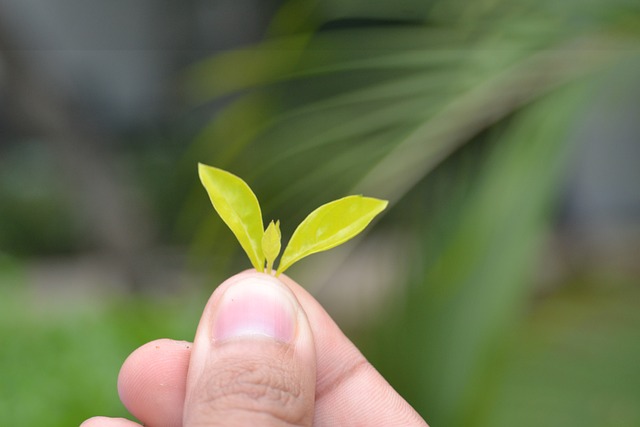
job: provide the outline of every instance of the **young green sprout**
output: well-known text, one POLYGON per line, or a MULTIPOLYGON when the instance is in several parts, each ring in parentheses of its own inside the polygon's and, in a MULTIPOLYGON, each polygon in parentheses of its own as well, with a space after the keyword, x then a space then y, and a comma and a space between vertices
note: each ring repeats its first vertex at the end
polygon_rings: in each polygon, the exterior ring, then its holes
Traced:
POLYGON ((274 222, 272 220, 262 236, 262 245, 263 253, 266 259, 267 271, 271 275, 273 265, 276 258, 279 255, 281 247, 281 233, 279 227, 279 221, 274 222))
MULTIPOLYGON (((275 260, 279 255, 281 247, 281 237, 279 221, 271 221, 265 231, 263 224, 261 209, 257 198, 248 185, 239 177, 221 169, 199 163, 198 168, 201 181, 207 192, 215 210, 234 234, 257 271, 264 271, 266 261, 266 271, 271 275, 275 260)), ((356 195, 346 197, 324 204, 308 215, 296 229, 283 253, 276 271, 278 276, 296 262, 311 254, 327 250, 346 242, 364 230, 374 217, 385 209, 388 201, 356 195)))

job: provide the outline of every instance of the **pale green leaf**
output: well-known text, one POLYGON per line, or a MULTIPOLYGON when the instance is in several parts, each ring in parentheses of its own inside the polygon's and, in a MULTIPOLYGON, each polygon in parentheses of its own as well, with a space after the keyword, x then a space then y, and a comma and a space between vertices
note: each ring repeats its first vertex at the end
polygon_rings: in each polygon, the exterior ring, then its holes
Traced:
POLYGON ((199 163, 198 168, 201 181, 209 196, 214 208, 234 234, 256 270, 263 271, 264 265, 264 256, 262 250, 262 239, 264 231, 261 211, 258 200, 248 185, 240 178, 226 171, 199 163))
POLYGON ((271 274, 273 264, 281 249, 281 234, 279 225, 279 221, 271 221, 264 233, 262 240, 262 247, 263 253, 266 259, 267 267, 267 272, 271 274))
POLYGON ((308 215, 295 231, 284 252, 279 265, 277 274, 282 273, 294 263, 311 254, 327 250, 341 244, 357 235, 387 206, 388 202, 384 200, 360 196, 348 196, 321 206, 308 215))

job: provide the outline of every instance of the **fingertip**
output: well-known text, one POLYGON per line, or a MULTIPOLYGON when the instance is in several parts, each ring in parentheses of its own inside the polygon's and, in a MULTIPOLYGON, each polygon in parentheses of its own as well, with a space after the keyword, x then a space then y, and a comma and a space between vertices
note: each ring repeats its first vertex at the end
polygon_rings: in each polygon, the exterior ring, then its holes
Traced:
POLYGON ((186 379, 192 343, 167 339, 158 339, 150 342, 136 349, 124 362, 118 378, 118 393, 123 404, 134 416, 145 424, 157 426, 174 425, 180 425, 182 417, 182 407, 185 395, 186 379))
POLYGON ((121 418, 114 418, 98 416, 97 417, 93 417, 83 422, 79 427, 143 427, 137 423, 127 419, 121 418))
MULTIPOLYGON (((192 344, 189 342, 162 338, 146 343, 135 350, 126 358, 120 370, 118 378, 118 389, 121 398, 125 398, 130 395, 132 391, 130 385, 134 384, 138 381, 144 381, 147 373, 149 365, 163 364, 167 362, 180 361, 189 357, 192 344)), ((168 365, 166 368, 172 368, 168 365)))

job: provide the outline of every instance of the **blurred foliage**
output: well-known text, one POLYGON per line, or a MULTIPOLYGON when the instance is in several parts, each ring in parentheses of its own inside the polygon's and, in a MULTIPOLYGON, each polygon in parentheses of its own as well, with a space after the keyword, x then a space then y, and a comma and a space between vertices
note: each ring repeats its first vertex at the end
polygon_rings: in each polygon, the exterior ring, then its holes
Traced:
POLYGON ((18 256, 32 253, 35 247, 42 254, 54 254, 67 253, 77 249, 80 239, 78 235, 80 230, 71 211, 67 193, 62 184, 56 178, 56 170, 48 160, 50 153, 40 148, 37 143, 30 141, 22 144, 4 152, 0 160, 0 251, 5 250, 10 251, 13 255, 18 256))
MULTIPOLYGON (((313 206, 350 191, 369 193, 397 201, 446 157, 482 131, 551 90, 637 54, 637 35, 628 29, 636 14, 585 14, 574 11, 579 7, 572 3, 556 12, 555 6, 540 4, 516 7, 509 2, 491 2, 484 13, 476 6, 478 17, 452 15, 445 21, 444 6, 436 3, 425 9, 442 10, 436 22, 399 21, 368 17, 369 9, 361 10, 351 19, 328 21, 333 3, 318 2, 319 13, 311 14, 307 27, 298 22, 294 33, 283 35, 288 8, 302 8, 308 2, 291 2, 274 21, 273 38, 258 46, 219 55, 193 68, 188 76, 188 88, 199 102, 240 93, 206 128, 183 162, 191 177, 195 160, 208 161, 243 176, 266 203, 266 217, 273 212, 299 218, 313 206)), ((199 188, 190 197, 182 225, 197 223, 196 212, 209 216, 199 188)), ((199 239, 212 243, 212 234, 200 230, 199 239)), ((616 11, 611 3, 603 9, 616 11)), ((208 224, 208 229, 217 229, 219 225, 208 224)), ((413 3, 418 9, 425 4, 413 3)))
POLYGON ((496 403, 486 425, 499 426, 603 426, 630 427, 640 425, 640 408, 637 404, 640 394, 640 368, 637 361, 640 357, 640 341, 636 338, 640 323, 640 293, 636 282, 614 283, 604 290, 602 284, 583 278, 569 284, 552 298, 539 305, 513 339, 513 355, 508 362, 503 386, 496 397, 496 403))
MULTIPOLYGON (((314 206, 349 193, 362 193, 391 200, 393 206, 377 227, 410 236, 405 253, 412 253, 411 272, 397 280, 400 293, 376 323, 351 332, 367 356, 434 426, 483 426, 489 423, 499 402, 510 342, 531 293, 531 274, 541 237, 547 228, 576 142, 572 136, 585 106, 595 99, 609 69, 637 67, 640 36, 640 6, 628 1, 515 2, 506 0, 471 2, 307 1, 287 1, 273 21, 268 38, 258 45, 221 54, 191 68, 185 83, 195 103, 226 102, 227 106, 209 122, 184 159, 186 169, 201 161, 230 170, 246 179, 264 204, 264 215, 294 227, 314 206)), ((200 188, 188 194, 181 227, 197 229, 196 253, 218 255, 215 268, 232 272, 237 266, 229 261, 230 235, 210 213, 200 188)), ((524 411, 505 425, 519 425, 531 415, 524 411)), ((283 229, 285 240, 293 230, 283 229)), ((581 425, 566 419, 564 425, 581 425)))
POLYGON ((85 419, 98 414, 107 414, 115 416, 130 416, 119 401, 116 387, 119 368, 131 351, 142 343, 165 336, 177 339, 191 340, 204 304, 207 299, 204 295, 177 296, 162 299, 110 297, 68 300, 47 297, 27 286, 28 278, 20 263, 13 259, 0 255, 0 338, 4 348, 0 353, 0 413, 5 424, 16 426, 46 425, 51 426, 78 425, 85 419))
MULTIPOLYGON (((0 158, 0 251, 14 256, 25 257, 71 255, 96 250, 95 225, 79 204, 77 196, 69 188, 70 178, 61 171, 61 161, 54 152, 55 148, 44 138, 35 138, 27 140, 8 140, 0 158)), ((187 238, 175 236, 175 223, 180 211, 178 181, 174 165, 176 161, 184 152, 184 142, 193 136, 187 129, 166 127, 161 129, 147 129, 122 136, 121 144, 113 148, 115 168, 119 173, 124 170, 132 176, 132 183, 128 189, 149 211, 148 225, 162 243, 184 243, 187 238)))
MULTIPOLYGON (((380 329, 374 331, 367 347, 411 349, 393 357, 380 353, 372 359, 391 381, 396 381, 407 397, 435 425, 484 426, 484 416, 491 406, 493 392, 499 384, 505 339, 512 332, 528 294, 527 277, 545 221, 554 186, 566 161, 567 146, 564 134, 567 124, 565 105, 552 97, 521 113, 507 123, 493 129, 483 137, 496 140, 481 152, 470 153, 467 148, 456 157, 471 157, 477 164, 472 168, 459 167, 470 181, 455 179, 449 186, 448 195, 458 199, 454 215, 450 210, 452 205, 433 196, 427 188, 416 189, 433 204, 431 216, 416 221, 416 232, 423 236, 414 249, 421 262, 415 262, 407 293, 387 316, 383 317, 380 329), (396 370, 397 366, 421 367, 417 370, 396 370)), ((435 170, 432 175, 437 182, 440 170, 435 170)))

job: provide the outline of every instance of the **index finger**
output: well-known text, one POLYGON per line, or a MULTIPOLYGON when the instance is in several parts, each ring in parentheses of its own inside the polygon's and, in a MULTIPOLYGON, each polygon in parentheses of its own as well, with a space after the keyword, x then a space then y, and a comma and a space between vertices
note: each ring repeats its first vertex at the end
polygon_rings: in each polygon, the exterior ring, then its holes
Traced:
POLYGON ((320 304, 303 288, 284 274, 280 279, 291 288, 306 312, 313 332, 316 345, 317 364, 316 407, 314 425, 350 425, 354 424, 372 426, 426 426, 425 422, 418 414, 393 388, 377 371, 340 329, 320 304))

